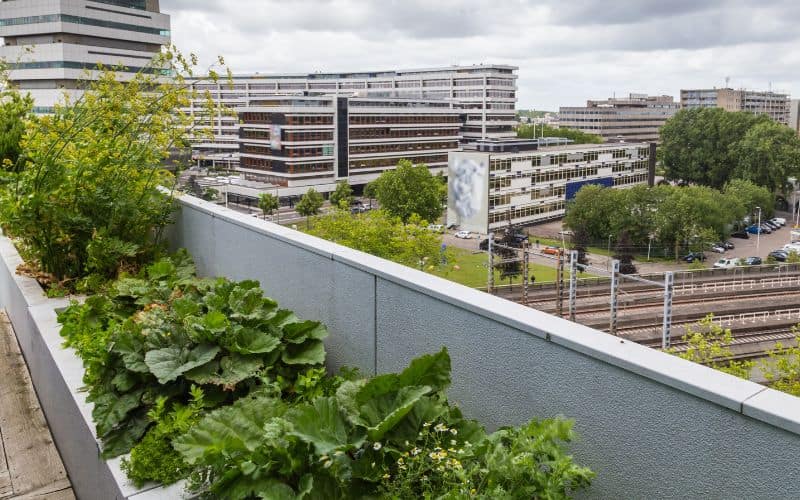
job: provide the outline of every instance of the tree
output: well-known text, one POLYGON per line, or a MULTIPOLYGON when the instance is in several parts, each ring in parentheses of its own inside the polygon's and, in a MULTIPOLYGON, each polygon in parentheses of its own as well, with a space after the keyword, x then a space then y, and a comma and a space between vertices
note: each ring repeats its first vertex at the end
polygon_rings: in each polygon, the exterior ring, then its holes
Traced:
POLYGON ((765 121, 754 125, 734 147, 733 152, 737 159, 737 165, 733 172, 733 177, 749 180, 760 186, 764 186, 772 192, 784 191, 789 176, 797 176, 800 171, 800 139, 795 131, 786 126, 770 121, 765 121))
POLYGON ((758 206, 762 209, 762 213, 765 218, 772 216, 774 210, 775 198, 769 189, 759 186, 748 180, 738 179, 734 179, 725 185, 723 192, 727 200, 731 205, 732 214, 736 220, 740 220, 746 215, 755 213, 758 206))
POLYGON ((309 230, 310 234, 365 252, 412 267, 420 267, 420 262, 427 271, 441 259, 441 250, 442 236, 432 231, 427 231, 418 217, 413 218, 409 223, 405 224, 397 217, 392 216, 383 210, 374 210, 369 212, 352 216, 347 212, 335 211, 315 219, 314 227, 309 230))
POLYGON ((577 144, 598 144, 603 143, 603 138, 600 136, 583 132, 579 130, 566 128, 554 128, 544 124, 535 126, 535 137, 534 136, 534 125, 520 124, 517 128, 517 137, 529 139, 543 137, 561 137, 573 140, 577 144))
POLYGON ((508 278, 510 284, 513 278, 522 274, 522 262, 520 258, 519 252, 516 248, 516 242, 512 231, 506 231, 503 237, 498 241, 499 245, 492 248, 496 254, 501 260, 496 266, 500 271, 500 279, 508 278))
POLYGON ((258 200, 258 207, 262 210, 265 220, 267 215, 272 216, 273 212, 279 208, 279 201, 278 197, 270 193, 261 193, 258 200))
POLYGON ((699 108, 681 110, 666 122, 661 131, 662 144, 659 150, 667 179, 699 184, 720 189, 730 180, 740 175, 736 171, 739 164, 741 152, 737 147, 749 130, 759 124, 770 123, 770 119, 766 116, 743 112, 728 112, 720 108, 699 108))
MULTIPOLYGON (((191 88, 194 56, 186 58, 168 46, 152 63, 123 82, 113 68, 100 71, 97 80, 86 82, 87 91, 76 101, 56 105, 51 115, 37 117, 26 131, 14 178, 0 199, 0 220, 8 233, 20 239, 35 266, 73 288, 79 281, 88 288, 117 276, 122 269, 132 273, 159 250, 163 229, 169 224, 174 206, 172 198, 160 190, 160 186, 174 186, 174 177, 163 166, 171 148, 184 146, 186 135, 193 135, 191 115, 181 111, 200 98, 191 88), (172 75, 168 80, 162 77, 165 71, 172 75)), ((210 113, 216 113, 209 97, 206 101, 210 113)))
POLYGON ((583 224, 576 226, 572 238, 573 249, 577 251, 577 262, 581 265, 589 265, 589 261, 587 257, 587 248, 589 243, 588 238, 588 234, 583 224))
POLYGON ((351 186, 345 181, 341 181, 337 183, 335 191, 331 194, 329 199, 332 206, 338 208, 345 210, 349 208, 350 204, 353 199, 351 186))
POLYGON ((616 246, 614 258, 620 260, 620 274, 636 274, 637 270, 633 262, 634 249, 628 230, 623 230, 619 235, 616 246))
POLYGON ((313 188, 309 188, 308 190, 297 204, 295 208, 299 215, 307 217, 307 227, 310 228, 310 216, 319 214, 321 208, 324 202, 323 196, 313 188))
POLYGON ((800 396, 800 332, 797 327, 793 327, 793 331, 796 336, 796 346, 784 346, 781 342, 776 343, 775 349, 768 352, 768 357, 760 361, 758 366, 765 378, 772 388, 791 394, 795 396, 800 396))
POLYGON ((413 165, 409 160, 400 160, 396 169, 385 172, 373 182, 376 196, 382 208, 394 216, 398 217, 405 222, 409 221, 413 214, 416 214, 426 221, 431 222, 437 221, 442 212, 441 189, 441 184, 425 165, 413 165))
MULTIPOLYGON (((33 101, 30 95, 22 96, 15 90, 6 90, 0 92, 0 163, 4 170, 18 171, 21 167, 19 160, 22 149, 20 142, 26 131, 33 105, 33 101)), ((0 81, 0 87, 5 83, 0 81)))
POLYGON ((678 352, 673 348, 669 352, 681 358, 711 367, 729 374, 745 379, 749 379, 754 363, 750 361, 734 361, 729 359, 733 357, 733 353, 729 347, 733 341, 733 336, 730 329, 725 329, 713 322, 713 313, 708 316, 695 325, 688 326, 682 339, 688 346, 684 352, 678 352))

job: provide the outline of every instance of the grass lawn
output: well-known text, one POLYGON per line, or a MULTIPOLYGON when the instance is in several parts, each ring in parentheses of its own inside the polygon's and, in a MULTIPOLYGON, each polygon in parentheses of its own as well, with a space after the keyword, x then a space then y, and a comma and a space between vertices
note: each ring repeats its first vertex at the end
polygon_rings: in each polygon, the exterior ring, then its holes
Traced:
MULTIPOLYGON (((446 266, 431 271, 431 274, 474 288, 485 287, 487 283, 487 267, 488 259, 486 251, 475 253, 465 249, 450 247, 455 257, 456 263, 451 262, 446 266), (459 269, 454 269, 454 265, 458 265, 459 269)), ((530 272, 537 282, 551 282, 556 280, 556 268, 530 263, 530 272)), ((495 285, 505 285, 509 283, 508 279, 500 280, 500 272, 495 270, 495 285)), ((522 284, 522 275, 512 281, 513 284, 522 284)), ((581 273, 580 277, 591 277, 589 273, 581 273)), ((565 279, 567 278, 569 270, 567 265, 565 271, 565 279)))

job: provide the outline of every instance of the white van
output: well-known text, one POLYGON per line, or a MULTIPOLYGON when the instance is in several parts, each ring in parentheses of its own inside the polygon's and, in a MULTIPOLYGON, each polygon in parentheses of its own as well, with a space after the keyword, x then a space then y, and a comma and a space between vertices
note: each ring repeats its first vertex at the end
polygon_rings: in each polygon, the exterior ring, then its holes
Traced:
POLYGON ((736 267, 740 265, 738 258, 723 258, 714 263, 713 268, 718 269, 731 269, 736 267))

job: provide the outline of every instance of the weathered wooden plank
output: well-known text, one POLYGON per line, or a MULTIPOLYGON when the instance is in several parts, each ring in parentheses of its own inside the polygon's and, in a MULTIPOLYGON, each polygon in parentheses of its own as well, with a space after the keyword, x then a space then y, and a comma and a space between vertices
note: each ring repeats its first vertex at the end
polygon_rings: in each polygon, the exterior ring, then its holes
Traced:
POLYGON ((2 429, 0 427, 0 499, 8 498, 13 492, 10 477, 6 461, 3 443, 2 429))
POLYGON ((65 488, 49 487, 34 491, 18 496, 11 497, 9 500, 75 500, 74 494, 69 484, 65 488))
POLYGON ((2 433, 8 472, 14 496, 22 496, 32 492, 49 493, 70 487, 65 469, 52 439, 31 382, 28 370, 7 316, 3 312, 0 316, 0 395, 0 429, 2 433))

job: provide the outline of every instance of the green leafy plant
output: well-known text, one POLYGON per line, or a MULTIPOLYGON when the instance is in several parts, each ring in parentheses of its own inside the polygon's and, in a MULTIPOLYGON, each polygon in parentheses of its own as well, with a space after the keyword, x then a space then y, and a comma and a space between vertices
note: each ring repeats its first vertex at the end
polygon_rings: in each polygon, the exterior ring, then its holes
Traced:
POLYGON ((682 339, 687 345, 686 351, 680 352, 673 348, 669 352, 687 360, 702 364, 741 378, 749 379, 754 363, 750 361, 737 361, 732 359, 733 353, 729 347, 733 341, 733 336, 731 330, 722 327, 714 322, 713 315, 709 315, 695 325, 688 327, 682 339))
POLYGON ((314 400, 289 402, 279 399, 277 391, 265 388, 237 401, 231 406, 213 411, 172 444, 195 469, 191 488, 209 498, 351 498, 356 497, 425 498, 482 496, 489 498, 502 491, 510 498, 559 498, 589 485, 593 473, 574 464, 559 442, 572 439, 571 423, 559 420, 535 421, 519 429, 503 429, 489 437, 477 422, 464 419, 459 410, 448 403, 445 392, 450 383, 450 357, 446 350, 416 359, 401 373, 381 375, 368 380, 337 380, 335 392, 323 389, 314 400))
MULTIPOLYGON (((98 436, 102 439, 104 456, 114 456, 130 451, 155 421, 157 430, 162 424, 161 417, 171 415, 197 399, 192 393, 192 386, 202 387, 204 408, 213 408, 230 403, 265 383, 280 382, 280 389, 291 393, 298 374, 324 362, 325 352, 322 342, 328 331, 318 322, 302 321, 289 311, 279 309, 275 301, 264 297, 256 281, 236 282, 196 278, 193 263, 184 251, 173 257, 162 259, 149 266, 136 277, 125 277, 112 284, 107 292, 89 297, 83 305, 75 303, 58 316, 67 345, 75 348, 86 369, 84 380, 88 389, 98 436)), ((153 438, 170 433, 162 429, 153 438)))

